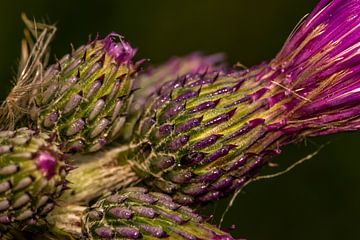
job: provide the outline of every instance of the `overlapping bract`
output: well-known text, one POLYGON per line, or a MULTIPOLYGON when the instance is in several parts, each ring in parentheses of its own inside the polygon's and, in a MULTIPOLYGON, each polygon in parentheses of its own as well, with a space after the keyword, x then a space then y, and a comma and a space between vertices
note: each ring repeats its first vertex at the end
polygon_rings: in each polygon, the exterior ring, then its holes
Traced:
POLYGON ((225 68, 223 61, 225 57, 221 54, 216 54, 207 56, 200 53, 194 53, 181 57, 174 57, 167 61, 167 62, 156 67, 151 66, 137 77, 133 88, 137 90, 134 93, 134 98, 129 111, 129 115, 125 124, 126 125, 120 135, 120 139, 124 142, 127 142, 131 137, 134 130, 134 126, 139 119, 141 113, 146 106, 149 96, 155 92, 161 85, 178 77, 188 74, 204 73, 208 71, 220 70, 221 68, 225 68))
POLYGON ((170 194, 174 194, 174 199, 183 204, 191 204, 212 201, 233 192, 241 186, 256 173, 255 169, 264 164, 266 157, 277 152, 277 148, 271 145, 280 137, 271 131, 271 122, 283 118, 282 111, 278 109, 281 103, 275 103, 276 89, 267 92, 263 85, 255 81, 257 73, 264 69, 260 67, 249 71, 229 73, 216 72, 199 75, 186 76, 168 83, 162 87, 145 112, 136 132, 136 138, 133 142, 134 149, 127 157, 135 160, 130 162, 139 174, 152 180, 146 182, 170 194))
POLYGON ((224 58, 222 54, 216 54, 207 56, 200 53, 193 53, 186 56, 180 57, 175 57, 169 60, 165 63, 159 66, 155 67, 151 67, 143 73, 138 76, 135 82, 135 88, 139 89, 135 94, 133 107, 135 111, 143 108, 149 95, 150 95, 165 83, 183 75, 188 74, 204 73, 208 71, 213 71, 224 67, 223 62, 224 58))
POLYGON ((106 198, 101 199, 85 212, 82 223, 84 235, 90 239, 183 239, 230 240, 234 239, 230 235, 211 225, 205 222, 201 216, 189 208, 175 203, 170 196, 160 193, 154 192, 150 192, 145 188, 128 188, 121 191, 106 198))

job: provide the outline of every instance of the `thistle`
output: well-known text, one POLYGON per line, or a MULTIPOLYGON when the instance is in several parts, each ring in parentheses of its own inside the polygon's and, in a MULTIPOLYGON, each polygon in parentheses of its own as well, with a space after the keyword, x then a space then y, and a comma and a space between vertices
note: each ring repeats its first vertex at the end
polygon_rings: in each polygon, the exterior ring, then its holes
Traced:
POLYGON ((360 5, 358 0, 334 0, 320 2, 316 8, 288 39, 280 53, 271 61, 244 71, 224 72, 220 71, 184 76, 165 83, 147 101, 147 105, 136 128, 135 135, 130 145, 131 149, 126 157, 137 173, 147 180, 143 181, 172 196, 176 202, 184 204, 193 204, 212 201, 232 193, 246 184, 258 173, 260 168, 268 163, 270 156, 279 153, 279 147, 306 137, 360 129, 360 80, 359 63, 360 5))
MULTIPOLYGON (((132 93, 132 79, 137 67, 130 62, 136 51, 118 34, 112 33, 101 40, 97 39, 73 51, 42 72, 38 72, 24 84, 20 79, 7 99, 3 108, 9 112, 16 107, 23 110, 18 115, 28 114, 21 118, 18 117, 14 125, 19 126, 29 126, 49 132, 55 132, 64 152, 76 152, 80 151, 93 152, 98 150, 116 137, 123 125, 132 93)), ((3 123, 10 120, 1 115, 3 123)))
POLYGON ((32 109, 32 119, 36 124, 38 128, 57 132, 59 139, 64 145, 65 151, 78 151, 83 150, 93 152, 99 150, 107 143, 116 137, 124 122, 130 99, 132 84, 132 75, 136 71, 130 61, 136 52, 127 42, 123 41, 119 35, 112 33, 102 40, 96 40, 89 44, 81 47, 70 55, 66 55, 56 64, 49 67, 44 74, 41 91, 36 93, 35 102, 32 109))
POLYGON ((164 238, 169 239, 184 239, 229 240, 233 239, 230 235, 211 225, 205 222, 201 216, 188 207, 182 206, 173 202, 170 196, 161 193, 151 192, 144 188, 136 187, 138 188, 129 188, 105 198, 103 198, 85 211, 82 220, 82 227, 84 235, 90 239, 160 239, 164 238))
POLYGON ((61 194, 66 187, 67 183, 65 179, 68 169, 63 160, 64 156, 53 143, 53 139, 47 135, 24 128, 13 131, 0 131, 0 225, 2 229, 7 227, 4 225, 11 224, 34 223, 38 218, 42 218, 48 214, 55 206, 55 201, 61 194))

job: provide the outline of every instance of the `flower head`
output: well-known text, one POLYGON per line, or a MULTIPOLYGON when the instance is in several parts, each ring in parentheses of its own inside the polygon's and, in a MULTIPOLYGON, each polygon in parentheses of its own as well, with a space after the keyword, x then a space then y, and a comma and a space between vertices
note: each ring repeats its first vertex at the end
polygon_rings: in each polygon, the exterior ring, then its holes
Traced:
POLYGON ((134 150, 130 152, 128 158, 133 160, 134 169, 149 179, 146 183, 172 195, 175 201, 185 204, 194 204, 212 201, 237 190, 251 180, 268 161, 269 157, 280 152, 279 147, 307 136, 335 133, 360 128, 360 43, 360 4, 359 0, 322 1, 291 35, 278 55, 271 61, 243 71, 217 71, 200 74, 186 75, 165 83, 147 99, 147 105, 136 129, 136 133, 132 143, 134 150))
POLYGON ((360 0, 322 0, 315 9, 300 25, 288 39, 282 49, 276 57, 262 73, 258 75, 258 81, 268 81, 283 88, 288 95, 293 95, 295 99, 288 106, 288 121, 292 128, 305 129, 313 128, 307 134, 316 135, 355 129, 359 128, 360 109, 359 105, 360 99, 360 0))

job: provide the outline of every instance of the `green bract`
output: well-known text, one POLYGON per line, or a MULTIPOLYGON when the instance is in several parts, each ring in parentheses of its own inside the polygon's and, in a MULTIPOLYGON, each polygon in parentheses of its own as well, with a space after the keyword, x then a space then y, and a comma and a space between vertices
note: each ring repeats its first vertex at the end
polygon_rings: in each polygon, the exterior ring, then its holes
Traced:
POLYGON ((93 152, 99 150, 107 143, 115 138, 123 125, 131 96, 132 76, 135 72, 131 60, 136 51, 128 43, 123 41, 119 35, 111 34, 102 40, 96 40, 63 57, 58 63, 49 67, 45 72, 39 88, 34 91, 35 98, 30 105, 31 118, 38 128, 57 133, 65 152, 73 152, 84 151, 93 152))

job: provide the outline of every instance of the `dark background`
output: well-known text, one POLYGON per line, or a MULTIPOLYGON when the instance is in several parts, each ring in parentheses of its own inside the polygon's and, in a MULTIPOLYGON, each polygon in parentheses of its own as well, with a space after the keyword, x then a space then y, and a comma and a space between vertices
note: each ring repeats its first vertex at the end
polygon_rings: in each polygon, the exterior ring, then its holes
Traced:
MULTIPOLYGON (((121 33, 139 49, 137 58, 150 58, 153 64, 158 64, 173 55, 182 55, 197 50, 207 53, 225 52, 229 63, 239 61, 248 66, 273 57, 298 21, 315 6, 317 0, 228 0, 218 1, 214 0, 148 1, 88 1, 52 1, 48 0, 30 1, 0 1, 0 94, 2 99, 11 86, 10 82, 15 74, 20 53, 20 42, 24 28, 19 15, 24 11, 29 17, 33 16, 38 20, 47 20, 52 23, 57 22, 58 31, 51 52, 60 57, 70 50, 69 42, 77 46, 87 41, 89 33, 95 35, 98 31, 102 37, 109 32, 114 31, 121 33)), ((318 155, 281 177, 251 184, 239 196, 234 205, 225 216, 224 226, 236 225, 234 235, 252 240, 277 239, 360 239, 360 158, 355 143, 359 143, 359 133, 348 133, 321 138, 308 139, 307 142, 285 148, 283 154, 275 159, 282 169, 310 153, 326 142, 331 142, 318 155)), ((217 223, 227 204, 228 199, 209 206, 207 212, 214 215, 213 223, 217 223)))

